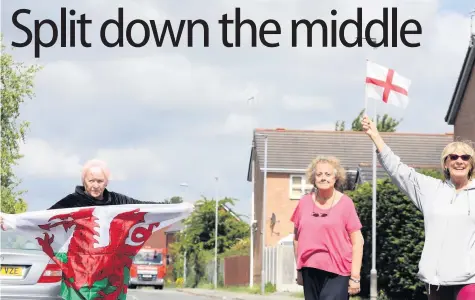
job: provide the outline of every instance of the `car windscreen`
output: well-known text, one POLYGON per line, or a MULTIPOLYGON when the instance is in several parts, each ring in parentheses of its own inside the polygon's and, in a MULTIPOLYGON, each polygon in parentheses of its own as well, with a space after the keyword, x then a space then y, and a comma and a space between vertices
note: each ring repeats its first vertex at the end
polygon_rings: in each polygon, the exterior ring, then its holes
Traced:
POLYGON ((134 258, 133 263, 136 264, 162 264, 162 254, 158 252, 152 251, 140 251, 134 258))
POLYGON ((28 237, 21 233, 13 231, 4 231, 0 234, 1 240, 1 249, 20 250, 42 250, 38 243, 35 239, 28 237))

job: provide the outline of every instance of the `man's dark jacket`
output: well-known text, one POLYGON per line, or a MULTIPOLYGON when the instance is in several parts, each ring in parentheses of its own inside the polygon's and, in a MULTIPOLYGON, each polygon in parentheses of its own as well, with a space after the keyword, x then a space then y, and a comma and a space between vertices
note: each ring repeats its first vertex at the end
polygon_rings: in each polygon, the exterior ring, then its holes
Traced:
POLYGON ((51 207, 48 210, 55 209, 72 208, 79 207, 96 206, 111 205, 134 204, 161 204, 157 202, 150 202, 140 201, 135 199, 116 192, 109 191, 105 188, 103 195, 103 200, 99 200, 87 194, 85 190, 84 186, 76 186, 75 192, 71 194, 60 200, 51 207))

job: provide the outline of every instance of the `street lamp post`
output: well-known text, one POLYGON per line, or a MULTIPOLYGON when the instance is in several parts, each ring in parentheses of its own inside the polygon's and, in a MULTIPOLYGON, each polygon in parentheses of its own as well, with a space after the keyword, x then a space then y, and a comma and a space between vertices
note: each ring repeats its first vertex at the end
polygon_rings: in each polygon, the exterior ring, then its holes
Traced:
POLYGON ((265 222, 266 224, 266 206, 267 200, 266 202, 267 190, 267 160, 268 136, 263 134, 264 138, 264 171, 263 190, 262 213, 262 219, 261 223, 262 229, 261 228, 262 233, 261 250, 261 292, 264 296, 265 288, 265 266, 264 262, 266 235, 265 222))
POLYGON ((216 200, 215 211, 215 253, 214 276, 214 286, 216 290, 217 288, 217 276, 218 272, 217 271, 217 259, 218 239, 218 207, 219 203, 218 198, 218 182, 219 178, 217 177, 215 177, 216 183, 216 194, 215 196, 216 200))
POLYGON ((183 202, 185 200, 184 197, 185 199, 186 190, 189 186, 188 183, 184 182, 180 184, 180 187, 183 187, 182 192, 182 198, 183 202))
MULTIPOLYGON (((249 287, 252 288, 254 283, 253 282, 254 272, 253 268, 254 268, 254 218, 254 206, 255 196, 254 192, 255 188, 255 163, 254 159, 252 159, 251 166, 252 187, 251 198, 251 205, 250 224, 249 222, 250 228, 250 268, 249 287)), ((254 145, 252 145, 252 148, 251 153, 255 152, 254 151, 254 145)))
MULTIPOLYGON (((184 254, 183 271, 183 277, 184 285, 186 284, 186 280, 187 266, 186 261, 187 261, 186 257, 187 255, 187 251, 185 250, 184 254)), ((188 184, 186 183, 181 183, 180 186, 183 187, 184 187, 184 189, 188 188, 188 184)), ((185 195, 184 191, 182 195, 182 199, 184 202, 184 193, 185 195)), ((187 228, 185 224, 185 232, 187 228)))

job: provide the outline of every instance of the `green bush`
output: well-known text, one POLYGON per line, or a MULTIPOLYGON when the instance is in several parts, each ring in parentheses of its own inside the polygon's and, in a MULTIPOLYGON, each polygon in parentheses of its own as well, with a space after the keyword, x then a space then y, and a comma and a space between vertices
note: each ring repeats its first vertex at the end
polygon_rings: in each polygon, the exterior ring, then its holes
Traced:
POLYGON ((234 245, 223 253, 218 256, 221 258, 223 258, 235 256, 244 256, 249 255, 250 251, 250 240, 249 236, 244 238, 236 240, 234 245))
MULTIPOLYGON (((391 299, 426 299, 424 284, 417 278, 418 265, 424 244, 424 230, 423 215, 389 178, 377 180, 377 199, 376 262, 376 267, 378 274, 378 290, 380 290, 391 299)), ((371 262, 372 262, 372 186, 369 182, 359 186, 353 191, 347 191, 348 195, 353 199, 363 226, 362 232, 365 242, 363 258, 361 296, 365 297, 369 295, 371 262)), ((429 175, 440 178, 441 174, 434 171, 424 171, 429 175)))
POLYGON ((267 282, 264 289, 265 293, 275 293, 276 291, 276 286, 270 282, 267 282))

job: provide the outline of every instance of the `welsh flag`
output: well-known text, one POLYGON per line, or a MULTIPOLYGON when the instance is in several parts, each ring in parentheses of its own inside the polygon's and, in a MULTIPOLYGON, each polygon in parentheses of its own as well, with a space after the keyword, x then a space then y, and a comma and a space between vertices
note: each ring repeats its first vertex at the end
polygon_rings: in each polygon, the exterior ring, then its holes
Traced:
POLYGON ((6 230, 17 230, 35 239, 46 254, 61 268, 63 277, 61 295, 64 299, 77 300, 91 299, 113 300, 126 300, 129 273, 133 258, 155 231, 179 221, 190 215, 194 205, 186 203, 179 204, 149 204, 104 206, 38 211, 19 214, 2 214, 6 230))

